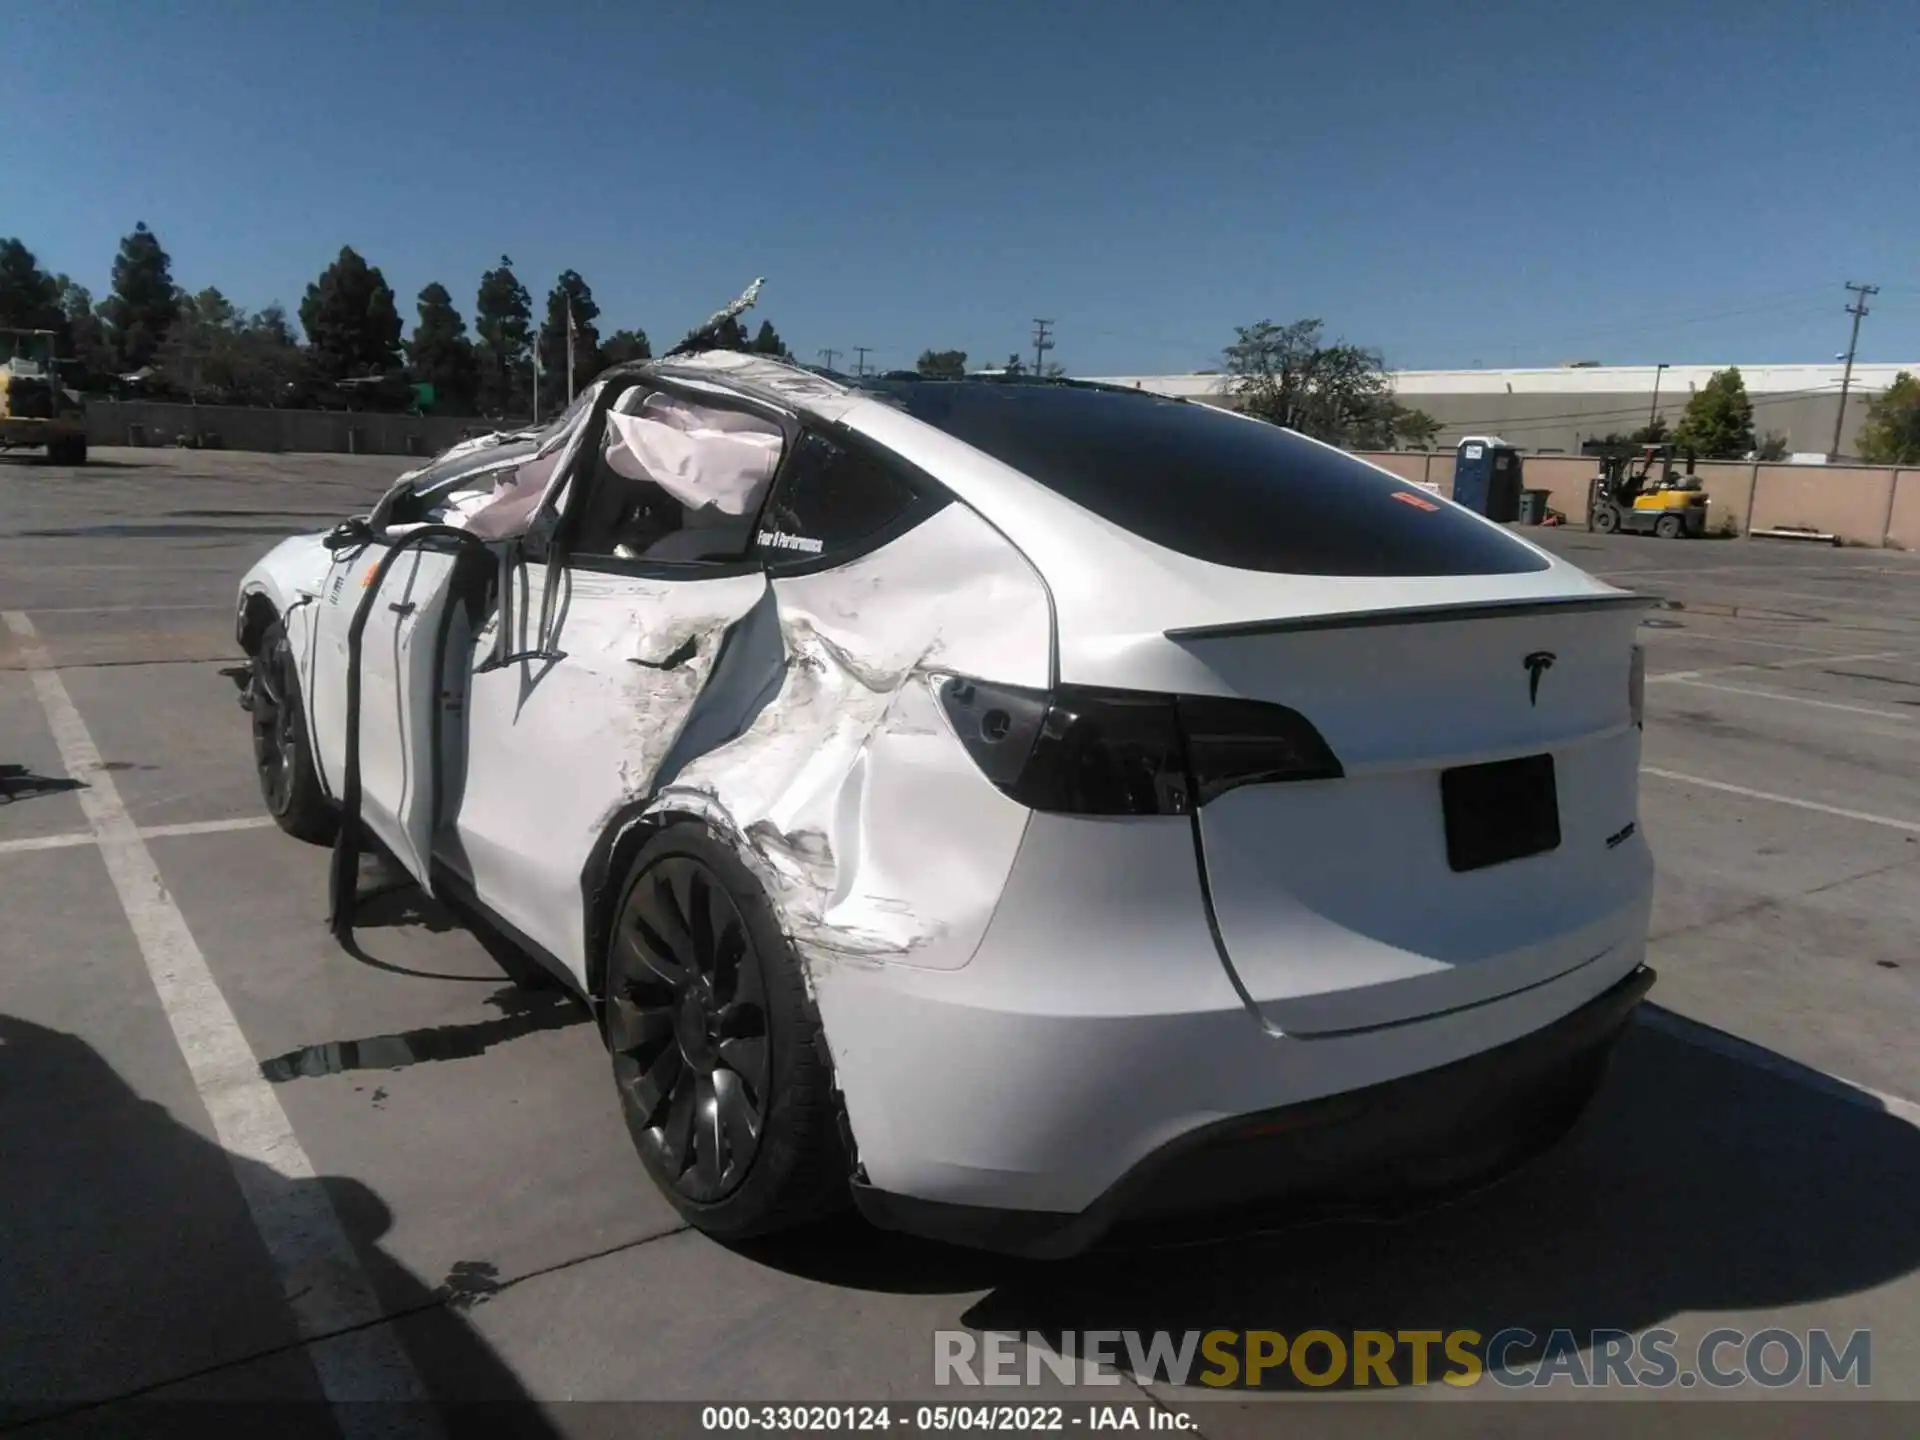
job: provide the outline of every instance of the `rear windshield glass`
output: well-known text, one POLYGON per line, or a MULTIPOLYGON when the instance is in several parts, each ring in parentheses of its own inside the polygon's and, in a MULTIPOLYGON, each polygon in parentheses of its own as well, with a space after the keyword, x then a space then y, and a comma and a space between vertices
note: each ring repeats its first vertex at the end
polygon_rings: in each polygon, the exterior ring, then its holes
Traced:
POLYGON ((1204 561, 1237 568, 1278 573, 1396 576, 1520 573, 1545 569, 1550 562, 1519 542, 1410 485, 1282 428, 1225 415, 1206 405, 1066 386, 898 381, 870 387, 915 417, 986 453, 1106 519, 1150 541, 1204 561))

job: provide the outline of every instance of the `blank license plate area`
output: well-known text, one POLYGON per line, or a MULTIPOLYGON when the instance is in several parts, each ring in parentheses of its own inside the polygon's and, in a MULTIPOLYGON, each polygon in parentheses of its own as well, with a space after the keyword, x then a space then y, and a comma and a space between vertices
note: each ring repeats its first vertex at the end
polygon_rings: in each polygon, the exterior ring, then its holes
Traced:
POLYGON ((1449 865, 1455 873, 1476 870, 1558 848, 1561 836, 1553 756, 1544 754, 1442 771, 1441 786, 1449 865))

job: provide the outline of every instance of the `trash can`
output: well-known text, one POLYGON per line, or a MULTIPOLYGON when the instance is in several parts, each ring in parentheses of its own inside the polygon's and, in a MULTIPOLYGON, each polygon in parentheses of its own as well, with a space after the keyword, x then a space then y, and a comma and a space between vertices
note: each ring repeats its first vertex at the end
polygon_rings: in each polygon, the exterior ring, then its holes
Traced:
POLYGON ((1454 501, 1494 521, 1506 523, 1518 519, 1522 484, 1522 464, 1518 449, 1495 437, 1468 436, 1457 447, 1453 494, 1454 501))
POLYGON ((1549 490, 1528 488, 1520 490, 1519 524, 1534 526, 1542 524, 1546 517, 1548 506, 1549 490))

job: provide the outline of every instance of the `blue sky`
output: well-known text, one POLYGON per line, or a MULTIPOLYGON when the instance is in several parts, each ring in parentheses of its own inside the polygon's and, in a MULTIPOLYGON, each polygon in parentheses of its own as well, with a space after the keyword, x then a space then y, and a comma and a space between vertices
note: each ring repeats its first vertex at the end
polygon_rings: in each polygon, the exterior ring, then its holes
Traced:
POLYGON ((0 107, 0 227, 102 296, 117 238, 143 219, 161 236, 183 286, 216 285, 245 307, 297 301, 343 243, 382 267, 410 324, 419 288, 441 279, 470 323, 479 273, 506 253, 539 304, 561 268, 581 270, 603 308, 602 329, 642 325, 659 346, 764 273, 761 308, 798 352, 870 346, 872 365, 906 365, 928 345, 1000 360, 1052 317, 1061 361, 1077 374, 1183 370, 1215 364, 1236 323, 1315 316, 1399 366, 1825 360, 1845 346, 1844 279, 1883 285, 1862 333, 1862 359, 1920 359, 1920 10, 1906 3, 1465 3, 1075 0, 644 4, 94 2, 34 6, 44 25, 11 25, 0 107))

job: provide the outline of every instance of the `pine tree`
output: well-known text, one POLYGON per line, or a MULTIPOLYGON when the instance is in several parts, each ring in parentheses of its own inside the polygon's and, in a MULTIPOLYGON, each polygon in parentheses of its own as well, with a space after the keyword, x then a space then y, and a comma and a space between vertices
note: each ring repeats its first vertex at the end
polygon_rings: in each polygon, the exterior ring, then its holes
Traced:
POLYGON ((0 328, 62 330, 64 318, 55 279, 42 271, 33 252, 17 238, 0 239, 0 328))
POLYGON ((482 369, 481 400, 484 411, 495 416, 520 409, 518 402, 528 394, 520 373, 528 358, 531 317, 530 295, 513 273, 511 257, 502 256, 499 266, 483 274, 477 295, 475 327, 480 343, 482 369))
POLYGON ((650 359, 652 355, 649 339, 643 330, 633 329, 622 329, 611 334, 601 346, 599 358, 602 368, 650 359))
POLYGON ((763 320, 752 342, 746 348, 753 353, 787 359, 791 358, 788 348, 769 321, 763 320))
POLYGON ((349 246, 343 246, 337 258, 307 289, 298 313, 309 340, 311 362, 317 378, 329 381, 386 374, 400 367, 401 323, 393 294, 378 267, 371 267, 349 246))
POLYGON ((112 271, 112 293, 102 304, 99 311, 108 324, 116 361, 122 372, 137 370, 153 361, 178 315, 180 297, 171 277, 171 259, 144 222, 137 222, 135 231, 123 238, 112 271))
POLYGON ((541 366, 542 413, 557 413, 567 402, 569 338, 568 311, 571 306, 573 375, 576 391, 587 384, 601 367, 598 330, 593 322, 601 313, 589 286, 575 270, 562 271, 547 298, 545 319, 540 329, 538 343, 541 366))
POLYGON ((407 346, 409 367, 415 380, 434 387, 433 408, 438 413, 472 414, 479 389, 479 368, 474 346, 445 286, 436 281, 425 286, 417 297, 418 320, 407 346))

